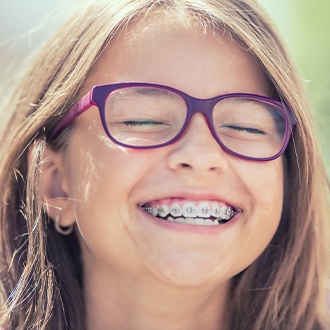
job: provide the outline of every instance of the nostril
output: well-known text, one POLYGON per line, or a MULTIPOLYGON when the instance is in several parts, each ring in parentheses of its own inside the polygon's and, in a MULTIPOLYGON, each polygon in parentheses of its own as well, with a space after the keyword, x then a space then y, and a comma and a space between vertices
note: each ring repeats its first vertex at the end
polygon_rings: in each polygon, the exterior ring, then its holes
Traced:
POLYGON ((188 167, 192 167, 190 165, 186 163, 182 163, 181 166, 182 167, 187 168, 188 167))

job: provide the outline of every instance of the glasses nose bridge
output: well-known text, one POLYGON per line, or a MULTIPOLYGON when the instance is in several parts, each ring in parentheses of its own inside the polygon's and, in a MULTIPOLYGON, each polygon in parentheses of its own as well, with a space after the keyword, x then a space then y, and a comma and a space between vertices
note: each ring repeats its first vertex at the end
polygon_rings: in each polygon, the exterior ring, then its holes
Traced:
POLYGON ((194 114, 199 113, 203 114, 209 125, 213 122, 212 118, 213 110, 217 102, 218 101, 214 98, 210 99, 203 99, 191 97, 188 104, 188 120, 190 121, 191 118, 194 114))
POLYGON ((200 113, 203 115, 206 120, 209 129, 213 137, 217 140, 213 127, 213 120, 212 118, 213 110, 218 100, 217 98, 204 99, 196 98, 190 96, 186 101, 187 103, 188 108, 188 112, 185 126, 184 131, 189 124, 191 120, 191 119, 195 114, 200 113))

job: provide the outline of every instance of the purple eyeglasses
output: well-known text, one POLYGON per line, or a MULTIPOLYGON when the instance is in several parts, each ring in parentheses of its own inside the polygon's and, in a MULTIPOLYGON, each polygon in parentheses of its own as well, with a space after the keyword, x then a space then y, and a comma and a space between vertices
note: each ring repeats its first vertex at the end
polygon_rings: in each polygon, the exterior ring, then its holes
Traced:
POLYGON ((203 114, 214 138, 223 150, 228 153, 244 159, 251 160, 267 161, 275 159, 283 153, 287 145, 296 122, 290 109, 277 100, 263 96, 245 93, 236 93, 221 95, 207 99, 199 99, 171 87, 150 83, 132 82, 96 86, 73 106, 48 136, 54 140, 78 116, 93 106, 98 107, 103 127, 109 139, 120 146, 138 149, 146 149, 157 148, 169 145, 179 139, 185 131, 193 115, 197 113, 203 114))

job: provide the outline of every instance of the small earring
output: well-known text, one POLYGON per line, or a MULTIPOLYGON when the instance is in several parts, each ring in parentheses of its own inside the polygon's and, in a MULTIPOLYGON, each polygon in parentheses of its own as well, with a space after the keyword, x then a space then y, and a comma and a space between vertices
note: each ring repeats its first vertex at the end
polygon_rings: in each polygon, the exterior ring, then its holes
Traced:
POLYGON ((58 215, 55 219, 54 224, 55 222, 55 228, 57 232, 61 234, 66 236, 71 234, 73 230, 74 226, 72 225, 63 229, 63 227, 61 227, 59 223, 60 218, 58 215))

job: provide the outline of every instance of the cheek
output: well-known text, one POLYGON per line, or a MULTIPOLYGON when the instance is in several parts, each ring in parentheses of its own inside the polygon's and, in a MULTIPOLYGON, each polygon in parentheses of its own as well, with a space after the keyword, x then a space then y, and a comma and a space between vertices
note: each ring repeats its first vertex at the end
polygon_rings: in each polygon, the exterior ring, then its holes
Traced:
POLYGON ((122 176, 129 176, 129 171, 123 171, 127 166, 129 159, 127 151, 113 144, 103 132, 96 134, 91 132, 100 132, 100 128, 96 125, 95 120, 91 120, 90 128, 85 125, 81 125, 82 129, 76 131, 72 138, 70 151, 67 160, 70 170, 69 176, 71 184, 70 189, 71 197, 82 203, 89 203, 95 199, 98 200, 111 197, 115 193, 113 190, 119 190, 121 186, 118 182, 126 182, 122 176))
POLYGON ((282 213, 284 189, 284 182, 283 163, 281 158, 268 162, 252 162, 243 168, 240 168, 240 178, 246 191, 248 192, 251 197, 252 208, 261 211, 273 211, 278 214, 282 213))
POLYGON ((256 191, 256 200, 263 204, 265 207, 265 211, 269 210, 274 216, 276 218, 280 217, 282 212, 283 207, 284 189, 284 178, 282 161, 278 160, 266 165, 264 171, 259 173, 259 179, 258 188, 256 191))
POLYGON ((260 226, 259 231, 263 230, 265 234, 270 236, 266 239, 271 240, 277 229, 280 221, 283 209, 284 187, 284 181, 283 164, 281 159, 279 159, 271 162, 262 164, 262 168, 257 171, 255 176, 249 175, 249 184, 251 188, 252 201, 253 205, 252 212, 254 212, 259 219, 258 224, 260 226))
POLYGON ((119 149, 100 138, 92 135, 83 136, 79 134, 74 134, 72 140, 71 151, 76 151, 69 154, 67 160, 70 170, 69 176, 70 178, 70 198, 72 198, 74 207, 74 214, 81 238, 82 247, 84 251, 101 251, 104 249, 115 250, 116 246, 121 246, 116 234, 121 224, 118 220, 120 216, 120 211, 124 202, 129 194, 129 187, 125 185, 129 178, 129 173, 123 174, 123 168, 129 167, 125 160, 128 156, 119 149), (104 232, 111 233, 112 244, 105 245, 102 236, 104 232))
POLYGON ((81 150, 71 162, 73 166, 71 167, 72 171, 70 177, 72 178, 71 183, 71 194, 72 198, 74 198, 76 202, 85 203, 92 198, 91 197, 97 193, 96 188, 102 180, 103 173, 100 171, 99 164, 94 154, 81 150))
POLYGON ((83 226, 89 225, 91 218, 99 223, 110 218, 127 215, 130 207, 130 202, 133 206, 131 195, 136 185, 147 177, 152 166, 159 161, 162 156, 157 153, 150 153, 143 151, 131 150, 115 145, 102 132, 98 135, 88 134, 80 134, 77 131, 72 140, 71 151, 76 151, 68 154, 67 161, 69 165, 70 191, 70 196, 74 201, 76 216, 78 222, 78 226, 83 230, 83 226), (122 214, 124 210, 127 214, 122 214))
POLYGON ((248 164, 244 167, 236 168, 236 174, 240 173, 239 178, 243 188, 242 195, 247 196, 246 203, 242 233, 237 239, 240 243, 239 251, 244 251, 244 256, 243 265, 247 266, 253 262, 265 249, 272 239, 279 225, 282 213, 283 207, 284 184, 283 183, 283 162, 279 159, 271 162, 253 163, 248 164))

